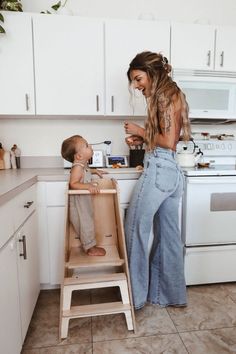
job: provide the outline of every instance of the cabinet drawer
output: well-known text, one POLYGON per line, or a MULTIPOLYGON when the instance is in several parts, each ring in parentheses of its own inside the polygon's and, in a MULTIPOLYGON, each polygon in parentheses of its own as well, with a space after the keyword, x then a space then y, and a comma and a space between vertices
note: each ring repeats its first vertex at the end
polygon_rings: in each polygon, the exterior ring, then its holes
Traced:
POLYGON ((64 206, 65 204, 65 193, 68 183, 66 182, 47 182, 46 185, 46 205, 49 206, 64 206))
POLYGON ((121 204, 125 203, 129 203, 134 187, 137 182, 137 180, 117 180, 120 192, 120 202, 121 204))
POLYGON ((1 230, 0 237, 0 248, 6 243, 9 238, 13 235, 14 231, 14 224, 13 220, 14 210, 13 200, 11 200, 1 206, 0 209, 0 226, 1 230))
POLYGON ((14 217, 14 227, 16 231, 26 219, 36 208, 36 185, 34 185, 29 188, 14 198, 14 206, 15 210, 14 217))
POLYGON ((185 261, 185 272, 186 284, 189 285, 205 284, 227 282, 236 282, 236 245, 218 245, 220 246, 200 247, 186 248, 185 261))

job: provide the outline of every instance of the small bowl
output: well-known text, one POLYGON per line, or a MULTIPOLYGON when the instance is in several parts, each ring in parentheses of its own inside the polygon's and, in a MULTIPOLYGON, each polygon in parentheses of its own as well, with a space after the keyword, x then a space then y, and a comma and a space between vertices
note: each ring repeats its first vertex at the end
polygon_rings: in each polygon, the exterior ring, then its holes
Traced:
POLYGON ((201 162, 197 164, 198 168, 209 168, 210 164, 209 162, 201 162))

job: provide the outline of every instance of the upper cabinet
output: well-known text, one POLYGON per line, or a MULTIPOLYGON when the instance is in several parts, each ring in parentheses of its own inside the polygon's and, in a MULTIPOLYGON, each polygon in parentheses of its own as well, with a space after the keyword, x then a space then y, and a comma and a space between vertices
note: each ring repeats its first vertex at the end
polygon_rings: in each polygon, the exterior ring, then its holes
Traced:
POLYGON ((35 63, 36 110, 37 114, 42 115, 104 115, 104 44, 103 21, 94 19, 75 17, 71 16, 45 15, 37 15, 33 17, 34 41, 35 63))
POLYGON ((181 69, 208 70, 236 71, 236 50, 233 45, 236 35, 236 27, 229 27, 225 26, 217 27, 210 25, 191 24, 177 23, 173 23, 171 26, 171 63, 174 68, 181 69))
POLYGON ((214 67, 214 52, 215 30, 213 26, 207 25, 190 24, 178 23, 173 23, 171 26, 171 63, 174 68, 189 69, 208 70, 212 70, 214 67))
POLYGON ((1 102, 0 109, 0 115, 31 115, 35 113, 34 90, 33 56, 32 41, 32 32, 31 17, 29 14, 9 12, 4 12, 4 26, 6 33, 4 34, 0 34, 0 76, 1 80, 0 91, 1 102))
POLYGON ((73 116, 88 117, 105 116, 128 117, 133 118, 146 116, 146 101, 140 91, 129 88, 127 73, 129 64, 136 54, 145 51, 160 52, 169 59, 174 69, 232 71, 236 72, 236 50, 232 44, 236 36, 236 27, 178 23, 171 23, 163 21, 156 21, 84 18, 77 16, 65 16, 4 12, 6 34, 0 34, 0 76, 1 80, 0 93, 1 100, 0 111, 0 118, 6 116, 24 115, 39 116, 73 116))
POLYGON ((230 71, 236 71, 236 47, 234 46, 236 35, 236 27, 226 26, 221 26, 216 28, 216 39, 215 62, 215 69, 217 70, 230 71))
POLYGON ((117 115, 122 116, 126 115, 133 116, 142 116, 146 115, 146 101, 142 94, 138 92, 134 92, 130 95, 128 88, 127 72, 129 64, 136 54, 146 50, 151 51, 160 52, 168 58, 170 51, 170 24, 166 22, 147 21, 135 20, 107 20, 105 23, 105 75, 106 97, 106 104, 105 111, 106 115, 117 115))

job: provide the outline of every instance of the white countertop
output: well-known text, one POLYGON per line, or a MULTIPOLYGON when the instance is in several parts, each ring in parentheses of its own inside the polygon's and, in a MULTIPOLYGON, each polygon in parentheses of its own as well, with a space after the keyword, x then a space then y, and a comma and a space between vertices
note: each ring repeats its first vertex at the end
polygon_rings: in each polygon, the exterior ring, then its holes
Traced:
MULTIPOLYGON (((49 181, 53 182, 58 181, 67 181, 69 176, 70 169, 56 168, 29 169, 28 169, 4 170, 0 170, 0 206, 6 202, 38 181, 49 181)), ((121 168, 117 169, 109 168, 103 168, 108 173, 103 176, 106 177, 118 179, 138 179, 141 173, 134 168, 121 168)))

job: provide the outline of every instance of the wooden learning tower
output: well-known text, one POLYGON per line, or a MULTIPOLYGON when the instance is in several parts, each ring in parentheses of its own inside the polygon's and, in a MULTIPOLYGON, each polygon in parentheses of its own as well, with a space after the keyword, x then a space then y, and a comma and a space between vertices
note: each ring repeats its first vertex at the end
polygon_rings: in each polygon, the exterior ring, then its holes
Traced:
POLYGON ((69 197, 73 194, 89 194, 88 190, 68 190, 66 197, 65 247, 64 278, 61 285, 60 318, 59 334, 60 338, 66 338, 68 335, 69 319, 111 314, 124 313, 128 330, 135 330, 135 325, 134 310, 132 304, 132 298, 127 257, 122 217, 119 202, 119 195, 117 183, 114 179, 102 178, 104 179, 97 180, 100 188, 100 193, 92 196, 94 211, 94 220, 97 245, 106 249, 106 256, 88 256, 83 250, 72 226, 69 221, 69 197), (75 306, 71 306, 72 292, 78 290, 101 288, 108 288, 117 286, 120 290, 120 295, 121 301, 75 306))

